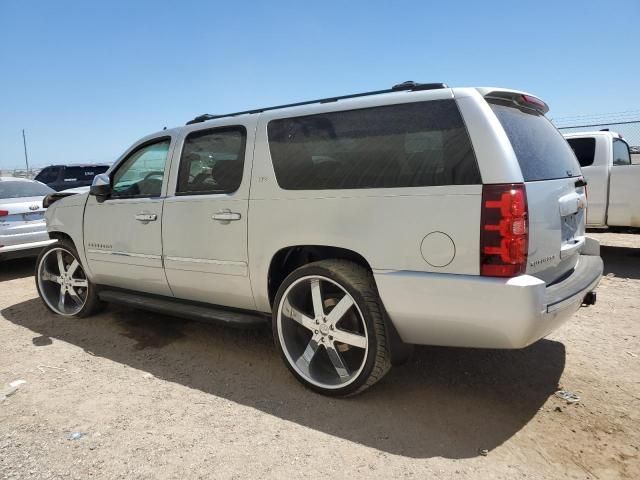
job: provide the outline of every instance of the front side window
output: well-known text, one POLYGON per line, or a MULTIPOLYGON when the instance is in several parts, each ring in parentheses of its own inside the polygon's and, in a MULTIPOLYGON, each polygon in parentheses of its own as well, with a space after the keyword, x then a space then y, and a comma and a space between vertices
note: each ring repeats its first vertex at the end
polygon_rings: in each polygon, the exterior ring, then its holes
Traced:
POLYGON ((572 138, 566 139, 574 152, 578 160, 581 167, 591 166, 594 161, 595 153, 596 139, 592 137, 585 138, 572 138))
POLYGON ((613 165, 630 165, 631 161, 629 149, 628 144, 622 140, 618 139, 613 139, 613 165))
POLYGON ((142 146, 133 152, 114 173, 112 183, 112 198, 140 197, 155 197, 160 196, 170 144, 170 139, 164 139, 160 141, 142 146))
POLYGON ((185 140, 180 162, 180 168, 176 193, 182 195, 229 193, 236 191, 241 184, 243 171, 246 140, 246 132, 244 127, 225 127, 198 131, 190 133, 185 140))
POLYGON ((281 188, 296 190, 387 188, 479 184, 481 180, 476 160, 468 134, 454 100, 435 100, 434 101, 410 103, 273 120, 268 125, 269 146, 277 181, 281 188))

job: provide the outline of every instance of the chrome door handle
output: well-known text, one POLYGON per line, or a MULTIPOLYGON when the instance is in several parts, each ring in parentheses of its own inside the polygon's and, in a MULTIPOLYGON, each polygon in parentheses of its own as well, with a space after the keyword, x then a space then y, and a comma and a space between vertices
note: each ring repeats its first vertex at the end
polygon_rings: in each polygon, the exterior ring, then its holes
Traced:
POLYGON ((241 219, 241 213, 232 212, 229 210, 224 210, 219 212, 218 212, 212 216, 212 219, 217 221, 224 222, 237 221, 241 219))
POLYGON ((157 220, 157 216, 156 214, 152 214, 138 213, 140 214, 136 214, 135 219, 138 221, 145 223, 152 221, 156 221, 157 220))

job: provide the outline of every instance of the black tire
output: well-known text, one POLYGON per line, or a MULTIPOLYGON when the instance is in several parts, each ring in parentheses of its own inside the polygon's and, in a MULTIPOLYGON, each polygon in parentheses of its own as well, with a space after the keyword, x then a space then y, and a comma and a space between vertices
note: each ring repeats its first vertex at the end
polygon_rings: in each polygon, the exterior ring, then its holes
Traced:
MULTIPOLYGON (((43 261, 52 251, 63 250, 67 259, 72 258, 78 261, 82 274, 84 273, 84 268, 74 245, 70 240, 62 239, 42 249, 37 259, 35 277, 36 287, 41 300, 47 309, 58 315, 76 318, 83 318, 92 315, 104 307, 104 303, 99 300, 96 287, 88 278, 84 275, 87 283, 86 292, 86 297, 82 306, 77 312, 69 313, 62 313, 51 306, 45 298, 45 287, 40 275, 43 261)), ((81 292, 85 293, 84 286, 81 292)))
POLYGON ((330 396, 346 396, 358 394, 376 383, 388 372, 391 366, 391 357, 385 322, 386 315, 371 272, 360 265, 346 260, 324 260, 302 266, 288 275, 279 288, 273 305, 273 332, 276 346, 287 367, 303 385, 319 393, 330 396), (314 384, 298 372, 285 352, 280 335, 278 317, 283 307, 284 294, 304 279, 315 276, 322 277, 336 283, 351 296, 366 327, 367 345, 366 351, 361 369, 348 385, 328 388, 314 384))

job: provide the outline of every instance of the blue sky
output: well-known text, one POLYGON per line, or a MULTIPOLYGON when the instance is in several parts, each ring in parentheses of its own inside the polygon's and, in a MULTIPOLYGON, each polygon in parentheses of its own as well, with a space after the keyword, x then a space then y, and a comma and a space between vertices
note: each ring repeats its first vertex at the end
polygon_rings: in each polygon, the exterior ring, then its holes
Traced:
POLYGON ((26 128, 31 163, 40 166, 53 163, 110 162, 139 137, 163 128, 180 125, 201 112, 217 113, 389 87, 404 80, 445 82, 453 86, 496 85, 526 90, 537 94, 551 105, 550 117, 640 110, 640 63, 638 59, 640 2, 636 0, 602 1, 469 2, 303 1, 236 2, 192 1, 34 1, 0 0, 0 169, 24 166, 21 129, 26 128))

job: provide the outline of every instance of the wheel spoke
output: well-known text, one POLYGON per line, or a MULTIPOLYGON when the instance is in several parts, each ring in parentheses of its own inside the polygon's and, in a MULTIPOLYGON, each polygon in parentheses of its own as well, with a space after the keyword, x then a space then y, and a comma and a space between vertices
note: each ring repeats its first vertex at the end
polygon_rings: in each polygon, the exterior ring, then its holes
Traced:
POLYGON ((300 367, 308 368, 316 353, 318 349, 319 345, 317 337, 314 335, 309 342, 305 350, 301 356, 300 356, 296 362, 296 364, 300 367))
POLYGON ((350 295, 346 294, 335 306, 328 315, 327 319, 330 324, 336 325, 339 321, 354 303, 350 295))
POLYGON ((81 305, 83 302, 82 300, 73 287, 68 287, 67 291, 68 291, 70 297, 77 305, 81 305))
POLYGON ((88 281, 85 279, 71 279, 71 283, 70 281, 72 287, 77 287, 88 288, 88 281))
POLYGON ((62 252, 61 250, 57 250, 56 254, 57 256, 57 261, 60 275, 64 274, 66 270, 65 269, 63 260, 62 256, 62 252))
POLYGON ((79 266, 79 262, 75 259, 74 260, 70 265, 67 270, 67 272, 69 276, 73 276, 73 275, 78 267, 79 266))
POLYGON ((45 281, 50 281, 56 283, 61 284, 61 280, 60 277, 48 271, 44 270, 43 271, 41 275, 41 279, 45 281))
POLYGON ((335 341, 346 344, 356 347, 361 348, 366 348, 367 341, 364 335, 357 334, 345 331, 346 330, 335 329, 333 332, 333 336, 335 341))
POLYGON ((291 305, 288 298, 286 298, 282 308, 282 313, 286 316, 292 319, 301 325, 305 327, 310 330, 314 330, 315 324, 314 320, 305 315, 297 309, 291 305))
POLYGON ((340 377, 344 378, 349 377, 349 373, 346 366, 343 361, 341 355, 333 345, 327 345, 326 348, 327 353, 336 371, 340 377))
POLYGON ((58 304, 58 310, 61 312, 65 312, 65 297, 66 297, 65 293, 66 291, 64 287, 60 287, 60 292, 58 304))
POLYGON ((324 315, 324 310, 322 300, 320 285, 320 279, 315 278, 310 281, 312 297, 314 313, 315 317, 318 318, 324 315))

